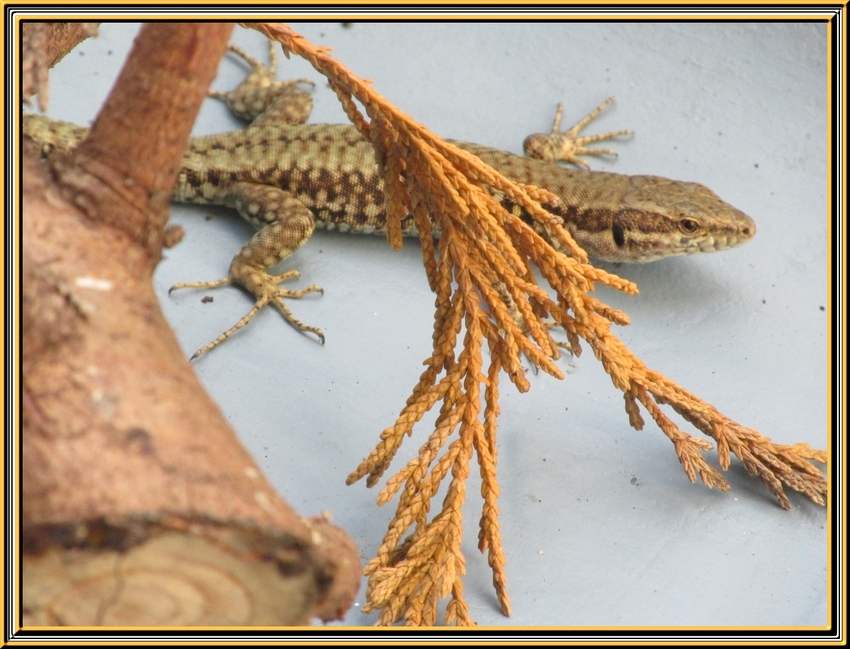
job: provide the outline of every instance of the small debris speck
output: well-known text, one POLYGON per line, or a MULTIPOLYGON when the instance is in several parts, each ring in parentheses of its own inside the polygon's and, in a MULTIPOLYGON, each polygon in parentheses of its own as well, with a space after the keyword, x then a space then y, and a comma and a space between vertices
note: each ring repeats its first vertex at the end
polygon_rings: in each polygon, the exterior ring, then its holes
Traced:
POLYGON ((201 300, 202 303, 212 303, 214 300, 215 299, 211 296, 204 296, 201 300))

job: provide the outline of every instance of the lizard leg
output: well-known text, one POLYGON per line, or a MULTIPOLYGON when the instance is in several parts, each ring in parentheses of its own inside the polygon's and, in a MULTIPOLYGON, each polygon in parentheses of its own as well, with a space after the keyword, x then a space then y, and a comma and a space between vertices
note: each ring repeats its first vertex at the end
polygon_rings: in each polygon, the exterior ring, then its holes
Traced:
POLYGON ((276 187, 243 182, 233 184, 225 198, 228 205, 238 210, 241 216, 259 228, 258 232, 246 243, 233 259, 227 277, 210 282, 182 283, 173 285, 168 292, 184 288, 214 288, 229 284, 239 284, 255 296, 255 305, 242 319, 215 340, 197 351, 191 358, 196 358, 217 346, 247 324, 266 305, 271 304, 276 307, 287 321, 299 331, 314 333, 324 344, 324 333, 319 329, 302 323, 291 313, 283 298, 299 298, 309 293, 324 291, 316 284, 296 291, 283 290, 277 285, 282 281, 300 276, 297 271, 289 271, 279 275, 270 275, 267 269, 287 258, 311 236, 315 226, 312 212, 291 194, 276 187))
POLYGON ((588 164, 578 156, 583 155, 618 155, 614 150, 606 149, 585 148, 586 144, 633 134, 631 130, 624 130, 589 136, 578 137, 580 131, 614 100, 610 97, 567 131, 559 131, 563 107, 559 102, 551 132, 547 134, 534 134, 527 137, 523 144, 525 154, 530 157, 548 162, 556 163, 561 161, 568 162, 587 168, 588 164))
MULTIPOLYGON (((555 345, 569 353, 572 357, 577 355, 574 347, 569 340, 565 341, 558 340, 553 338, 555 345)), ((543 320, 543 324, 548 330, 559 329, 562 327, 555 320, 543 320)))
POLYGON ((251 123, 251 126, 271 126, 285 124, 298 124, 306 122, 312 109, 312 99, 310 94, 296 86, 303 83, 313 85, 312 80, 303 78, 285 82, 275 81, 277 60, 273 42, 269 41, 269 53, 270 63, 268 67, 237 46, 230 44, 229 49, 243 59, 251 67, 251 71, 237 88, 227 92, 210 91, 209 96, 224 101, 235 116, 251 123))
MULTIPOLYGON (((524 317, 516 302, 503 282, 497 282, 492 285, 499 294, 506 307, 509 314, 514 322, 524 333, 528 334, 529 330, 524 317)), ((569 341, 560 341, 553 338, 550 333, 550 343, 574 355, 573 347, 569 341)), ((553 320, 543 320, 542 324, 549 330, 560 328, 559 324, 553 320)))

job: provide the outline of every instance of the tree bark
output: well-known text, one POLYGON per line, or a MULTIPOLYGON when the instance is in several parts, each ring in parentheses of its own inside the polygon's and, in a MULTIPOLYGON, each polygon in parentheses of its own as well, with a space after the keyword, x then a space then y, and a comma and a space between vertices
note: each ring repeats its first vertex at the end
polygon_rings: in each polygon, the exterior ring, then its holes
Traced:
POLYGON ((198 382, 161 313, 150 280, 169 234, 165 227, 168 201, 191 127, 229 38, 231 25, 162 23, 144 27, 118 83, 92 128, 89 139, 68 157, 44 164, 33 146, 25 146, 23 173, 23 523, 25 624, 196 625, 287 625, 339 618, 352 602, 361 579, 356 546, 346 534, 323 519, 304 519, 297 515, 272 488, 198 382))
POLYGON ((97 23, 37 23, 27 22, 22 25, 22 52, 23 56, 22 77, 22 92, 24 101, 29 102, 32 96, 37 96, 40 110, 46 111, 48 102, 48 71, 82 40, 97 34, 97 23))

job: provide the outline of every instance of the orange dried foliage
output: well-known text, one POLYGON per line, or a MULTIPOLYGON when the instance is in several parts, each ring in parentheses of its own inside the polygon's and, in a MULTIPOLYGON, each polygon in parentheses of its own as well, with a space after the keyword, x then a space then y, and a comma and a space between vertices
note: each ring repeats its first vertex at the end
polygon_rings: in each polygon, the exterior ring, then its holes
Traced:
POLYGON ((365 612, 380 611, 379 624, 434 625, 440 600, 449 597, 444 622, 461 625, 474 625, 463 597, 462 508, 472 457, 478 462, 483 502, 478 548, 487 554, 503 613, 510 614, 498 519, 499 487, 496 476, 496 423, 498 416, 498 380, 502 370, 522 393, 530 387, 521 364, 521 355, 554 377, 564 378, 555 363, 560 353, 543 319, 550 317, 565 330, 574 354, 581 354, 580 339, 587 342, 623 396, 630 425, 642 429, 641 405, 671 441, 688 478, 725 491, 730 487, 719 471, 707 463, 702 453, 714 447, 709 441, 683 433, 660 409, 664 403, 717 443, 720 468, 727 470, 732 452, 752 474, 759 476, 784 509, 791 508, 782 485, 801 492, 823 505, 828 483, 813 462, 826 463, 826 452, 810 449, 807 444, 781 445, 733 421, 702 400, 646 366, 610 332, 610 324, 629 324, 628 316, 587 295, 598 282, 631 294, 637 291, 636 285, 592 266, 560 222, 541 206, 556 200, 548 191, 512 183, 475 157, 445 142, 409 118, 328 54, 330 48, 316 47, 284 25, 262 24, 254 27, 308 61, 327 77, 353 123, 373 145, 384 168, 388 209, 388 239, 395 248, 401 247, 401 218, 412 213, 418 228, 428 280, 437 297, 432 354, 425 362, 426 368, 394 425, 382 431, 378 445, 347 479, 349 485, 366 476, 368 486, 374 486, 388 468, 406 435, 438 402, 442 403, 432 433, 415 458, 388 480, 377 501, 381 506, 399 494, 396 512, 380 548, 364 570, 369 577, 365 612), (501 206, 493 194, 503 194, 529 214, 568 254, 559 253, 527 224, 501 206), (450 472, 451 478, 440 510, 429 519, 432 498, 450 472), (531 267, 536 267, 557 297, 553 299, 536 282, 531 267), (485 376, 482 370, 485 339, 490 360, 485 376), (461 353, 455 353, 462 324, 466 326, 461 353), (435 223, 443 234, 436 244, 430 234, 435 223), (369 120, 359 112, 353 98, 364 106, 369 120), (481 386, 485 387, 483 417, 481 411, 481 386))

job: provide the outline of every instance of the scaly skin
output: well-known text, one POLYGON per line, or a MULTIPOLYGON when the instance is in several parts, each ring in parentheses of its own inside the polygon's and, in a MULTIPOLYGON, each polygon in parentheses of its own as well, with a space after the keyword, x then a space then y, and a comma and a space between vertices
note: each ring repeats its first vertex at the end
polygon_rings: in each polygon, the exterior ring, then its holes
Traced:
MULTIPOLYGON (((250 209, 257 196, 244 197, 239 184, 283 189, 312 212, 316 227, 358 233, 384 233, 385 216, 382 179, 370 144, 350 125, 289 125, 252 127, 239 131, 190 139, 173 199, 178 202, 242 206, 241 215, 259 228, 272 223, 279 214, 262 209, 250 209)), ((703 185, 651 176, 634 176, 566 168, 559 165, 472 144, 455 142, 512 180, 546 189, 558 196, 561 205, 546 208, 564 219, 565 226, 592 258, 615 262, 646 262, 670 256, 725 250, 742 244, 754 237, 756 226, 750 217, 728 204, 703 185)), ((24 133, 42 145, 45 154, 55 149, 68 151, 84 138, 88 129, 34 115, 24 116, 24 133)), ((405 234, 416 234, 410 216, 403 224, 405 234)))
MULTIPOLYGON (((267 270, 287 257, 310 237, 315 227, 358 233, 385 233, 386 217, 382 175, 370 144, 350 125, 304 125, 311 106, 310 96, 290 83, 274 82, 274 55, 269 68, 237 48, 230 47, 253 68, 243 84, 229 93, 211 93, 227 102, 234 114, 253 122, 244 130, 190 139, 173 197, 178 202, 231 206, 259 230, 233 259, 227 277, 218 281, 178 284, 171 288, 212 288, 235 282, 256 296, 255 307, 233 327, 194 354, 194 359, 219 344, 250 321, 269 302, 296 328, 325 339, 320 329, 302 324, 290 311, 283 300, 322 290, 314 285, 294 292, 277 287, 282 280, 299 276, 296 270, 273 277, 267 270)), ((562 168, 558 160, 587 166, 578 156, 614 152, 587 148, 583 145, 628 133, 624 131, 581 137, 577 133, 610 102, 610 98, 568 131, 559 132, 560 106, 551 133, 531 136, 525 142, 526 157, 477 145, 455 142, 515 182, 542 187, 557 196, 559 204, 545 206, 561 219, 579 245, 593 258, 616 262, 644 262, 671 256, 728 249, 750 240, 756 231, 752 220, 701 185, 648 176, 633 176, 562 168)), ((45 158, 55 152, 69 152, 88 135, 85 128, 33 115, 24 115, 24 134, 41 145, 45 158)), ((402 222, 403 234, 417 235, 411 216, 402 222)), ((505 208, 523 214, 505 198, 499 197, 505 208)))

